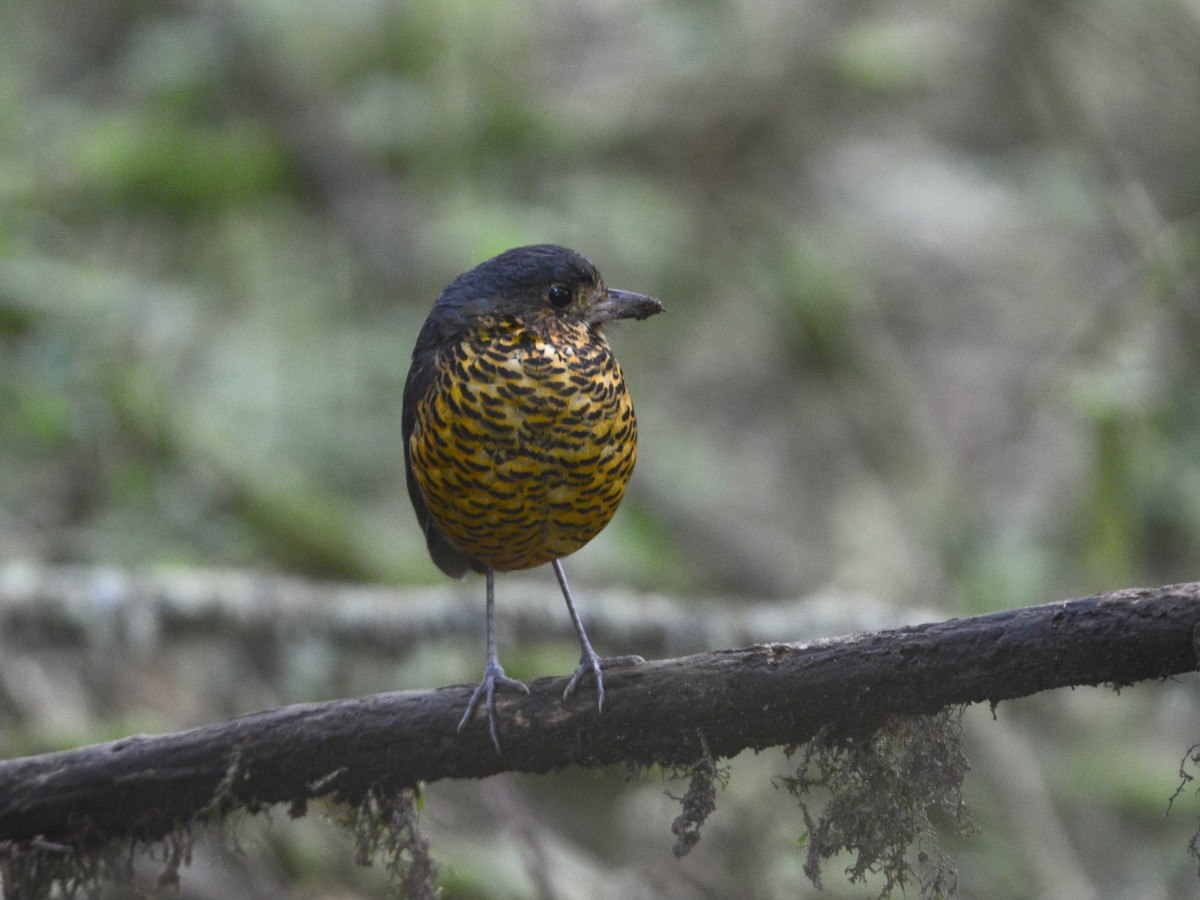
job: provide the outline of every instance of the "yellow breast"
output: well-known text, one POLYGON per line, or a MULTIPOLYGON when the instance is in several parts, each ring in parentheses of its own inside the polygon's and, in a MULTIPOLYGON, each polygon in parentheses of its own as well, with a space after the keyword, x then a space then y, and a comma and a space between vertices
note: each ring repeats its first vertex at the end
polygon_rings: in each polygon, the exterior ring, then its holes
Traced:
POLYGON ((596 535, 609 522, 622 497, 636 460, 636 418, 620 367, 603 337, 582 324, 558 324, 552 329, 528 330, 515 320, 503 320, 439 351, 435 384, 418 403, 410 447, 414 474, 437 527, 464 552, 499 571, 535 566, 572 553, 596 535))

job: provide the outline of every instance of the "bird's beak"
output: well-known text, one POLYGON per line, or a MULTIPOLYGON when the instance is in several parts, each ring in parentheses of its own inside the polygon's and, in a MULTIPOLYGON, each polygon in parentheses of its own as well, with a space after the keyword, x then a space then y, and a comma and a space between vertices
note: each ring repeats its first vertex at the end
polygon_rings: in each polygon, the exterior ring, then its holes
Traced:
POLYGON ((630 318, 640 320, 664 311, 662 303, 657 299, 628 291, 609 289, 590 311, 587 318, 588 322, 593 325, 616 319, 630 318))

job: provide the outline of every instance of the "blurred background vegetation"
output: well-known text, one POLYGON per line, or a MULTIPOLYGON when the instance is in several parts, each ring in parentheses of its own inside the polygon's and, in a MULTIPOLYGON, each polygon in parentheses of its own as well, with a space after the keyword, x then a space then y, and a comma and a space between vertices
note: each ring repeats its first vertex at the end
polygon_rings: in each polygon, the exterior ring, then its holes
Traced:
MULTIPOLYGON (((750 608, 762 601, 879 613, 878 623, 967 614, 1200 575, 1200 7, 1185 1, 921 3, 466 0, 178 0, 41 0, 0 4, 0 560, 129 568, 234 568, 395 585, 442 584, 413 522, 401 476, 400 397, 412 342, 437 292, 457 273, 512 245, 552 240, 588 254, 612 285, 660 296, 668 315, 610 331, 637 400, 642 435, 637 475, 615 523, 569 563, 583 611, 603 609, 607 590, 651 590, 702 610, 750 608)), ((969 800, 980 834, 947 841, 967 897, 1194 897, 1198 873, 1186 850, 1200 811, 1190 792, 1164 817, 1181 758, 1200 730, 1194 680, 1161 685, 1063 692, 968 713, 969 800)), ((806 895, 799 810, 770 781, 791 770, 779 753, 740 758, 697 849, 682 862, 670 855, 680 783, 608 771, 430 786, 423 819, 449 897, 787 897, 806 895)), ((101 634, 67 647, 52 636, 6 636, 0 666, 0 740, 7 755, 189 725, 283 702, 476 679, 482 660, 482 583, 453 585, 456 600, 478 612, 479 630, 387 663, 362 664, 305 643, 270 665, 231 635, 136 648, 101 634)), ((356 867, 348 837, 315 817, 293 822, 245 824, 240 855, 215 840, 182 876, 185 896, 380 896, 381 871, 356 867)), ((566 673, 576 656, 564 614, 561 642, 501 648, 512 674, 566 673)), ((555 582, 545 571, 498 589, 543 592, 553 602, 555 582)), ((832 867, 823 896, 865 896, 832 867)))

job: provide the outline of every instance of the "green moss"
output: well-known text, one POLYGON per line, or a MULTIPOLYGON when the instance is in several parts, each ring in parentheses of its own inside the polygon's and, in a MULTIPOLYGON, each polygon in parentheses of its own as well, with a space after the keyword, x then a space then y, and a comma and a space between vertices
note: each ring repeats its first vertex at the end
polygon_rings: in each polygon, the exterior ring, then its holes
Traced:
POLYGON ((701 742, 704 747, 704 758, 686 771, 690 779, 688 789, 682 798, 676 798, 682 804, 682 811, 672 824, 672 832, 678 839, 672 851, 677 858, 685 857, 700 840, 700 830, 707 818, 715 811, 717 786, 725 787, 728 777, 728 767, 719 767, 709 751, 707 744, 701 734, 701 742))
POLYGON ((356 848, 356 862, 367 867, 380 861, 389 875, 393 896, 410 900, 425 900, 442 895, 436 884, 438 869, 429 853, 429 844, 416 827, 424 796, 419 790, 405 789, 397 794, 389 794, 381 790, 373 791, 360 803, 348 811, 342 822, 354 833, 356 848))
POLYGON ((897 719, 865 738, 845 738, 822 734, 805 745, 796 774, 780 781, 799 801, 808 833, 797 843, 807 848, 804 872, 820 888, 823 865, 839 853, 847 852, 853 857, 845 872, 852 883, 863 883, 873 876, 883 879, 880 897, 890 897, 897 887, 903 892, 915 878, 922 898, 944 898, 957 892, 957 872, 939 846, 931 812, 946 811, 962 834, 972 829, 961 795, 961 785, 969 766, 961 747, 961 710, 931 716, 897 719), (827 794, 822 810, 814 811, 810 795, 817 788, 827 794))

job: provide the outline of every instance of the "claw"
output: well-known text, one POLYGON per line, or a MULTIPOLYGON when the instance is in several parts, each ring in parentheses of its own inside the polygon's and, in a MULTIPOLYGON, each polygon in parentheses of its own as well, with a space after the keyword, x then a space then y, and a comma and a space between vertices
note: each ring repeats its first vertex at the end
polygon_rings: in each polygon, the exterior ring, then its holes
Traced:
POLYGON ((605 693, 601 670, 645 664, 645 659, 637 655, 629 655, 601 658, 589 646, 581 655, 579 666, 569 681, 562 698, 567 701, 585 675, 592 674, 596 683, 598 696, 597 707, 598 713, 602 712, 605 693))
POLYGON ((588 646, 581 655, 580 664, 569 681, 563 695, 564 701, 568 699, 575 689, 584 675, 592 674, 595 680, 598 697, 597 704, 598 713, 602 712, 604 697, 605 693, 603 684, 602 671, 604 661, 588 646))
POLYGON ((483 678, 474 690, 468 702, 466 710, 457 728, 459 734, 472 717, 482 697, 485 701, 489 732, 497 753, 502 752, 498 737, 494 705, 494 697, 497 686, 515 688, 529 694, 529 687, 519 680, 508 677, 496 658, 489 658, 483 678))

